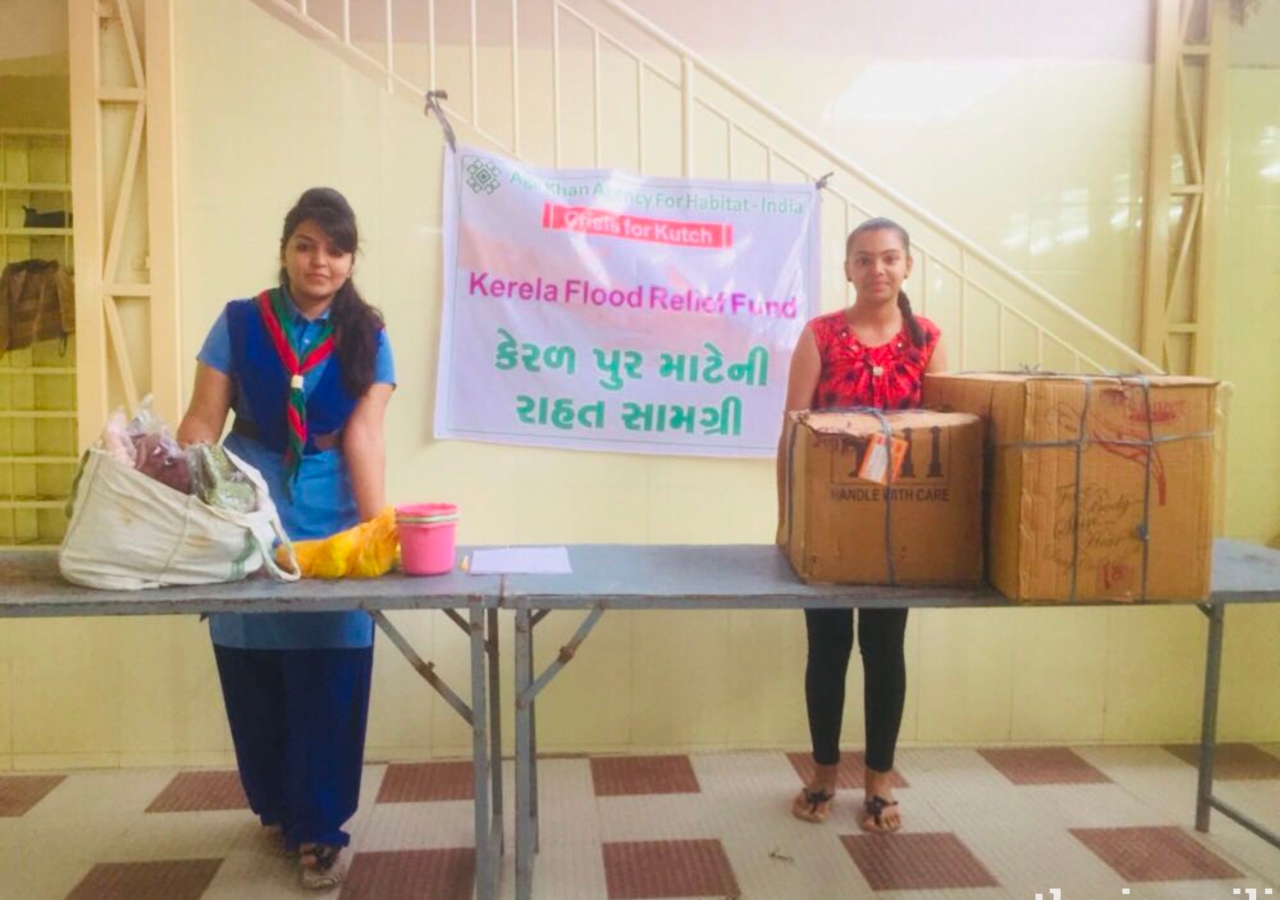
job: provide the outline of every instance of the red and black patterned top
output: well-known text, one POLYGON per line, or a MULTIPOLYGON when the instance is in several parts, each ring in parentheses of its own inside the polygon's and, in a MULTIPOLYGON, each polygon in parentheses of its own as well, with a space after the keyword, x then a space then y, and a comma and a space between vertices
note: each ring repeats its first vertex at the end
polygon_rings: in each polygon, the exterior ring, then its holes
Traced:
POLYGON ((914 408, 920 405, 923 376, 940 336, 940 330, 933 322, 919 315, 914 316, 924 333, 924 346, 913 346, 905 321, 900 332, 887 343, 870 347, 863 345, 848 326, 844 312, 838 311, 812 319, 809 325, 815 337, 821 361, 821 373, 812 404, 813 409, 862 406, 888 410, 914 408))

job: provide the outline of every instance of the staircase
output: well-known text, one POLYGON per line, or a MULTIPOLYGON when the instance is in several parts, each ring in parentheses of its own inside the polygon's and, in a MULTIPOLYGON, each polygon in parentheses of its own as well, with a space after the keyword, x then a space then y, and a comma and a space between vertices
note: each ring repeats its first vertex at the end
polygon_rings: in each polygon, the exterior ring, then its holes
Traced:
MULTIPOLYGON (((745 179, 794 183, 813 182, 830 172, 823 203, 823 272, 841 271, 844 235, 861 220, 874 215, 894 218, 911 231, 916 262, 912 303, 944 329, 956 369, 1007 369, 1031 367, 1064 372, 1159 372, 1157 365, 901 194, 618 0, 254 0, 417 104, 430 88, 449 92, 445 110, 466 138, 535 165, 626 168, 651 175, 745 179)), ((850 300, 848 286, 828 277, 822 305, 828 310, 850 300)))

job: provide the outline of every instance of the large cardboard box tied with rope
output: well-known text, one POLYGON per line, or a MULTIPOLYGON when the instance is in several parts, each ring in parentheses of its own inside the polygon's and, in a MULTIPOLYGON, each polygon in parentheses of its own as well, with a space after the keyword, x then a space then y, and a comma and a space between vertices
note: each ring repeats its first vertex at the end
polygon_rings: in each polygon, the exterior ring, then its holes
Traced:
POLYGON ((1031 373, 928 375, 924 382, 924 403, 930 408, 980 414, 986 422, 987 484, 986 522, 988 579, 996 589, 1015 601, 1199 601, 1209 594, 1213 531, 1214 443, 1217 383, 1210 380, 1167 376, 1095 377, 1031 373))
POLYGON ((919 411, 880 412, 854 409, 850 411, 804 411, 792 414, 783 502, 782 547, 800 578, 811 583, 929 585, 973 585, 982 581, 983 563, 981 532, 982 424, 977 416, 919 411))

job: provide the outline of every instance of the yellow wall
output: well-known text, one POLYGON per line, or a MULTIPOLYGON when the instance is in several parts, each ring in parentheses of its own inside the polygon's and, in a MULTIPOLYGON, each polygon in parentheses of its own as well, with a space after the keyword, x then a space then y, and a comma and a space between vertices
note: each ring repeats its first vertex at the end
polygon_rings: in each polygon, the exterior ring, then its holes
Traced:
POLYGON ((69 128, 69 81, 65 75, 47 75, 33 76, 0 74, 0 128, 69 128))
MULTIPOLYGON (((772 471, 769 462, 653 458, 433 441, 429 435, 440 305, 440 134, 421 112, 250 4, 177 0, 183 348, 189 382, 202 335, 223 303, 271 283, 282 214, 304 187, 328 183, 347 193, 360 217, 365 248, 356 272, 362 291, 386 313, 401 379, 389 426, 390 493, 393 500, 448 499, 460 504, 465 542, 763 542, 773 532, 772 471)), ((1140 64, 1042 61, 968 72, 927 63, 895 74, 921 95, 904 109, 929 111, 918 121, 895 120, 858 81, 870 65, 835 60, 725 61, 726 65, 893 184, 1126 339, 1136 336, 1139 247, 1134 214, 1143 178, 1147 76, 1140 64)), ((1198 611, 1182 609, 913 612, 908 634, 909 694, 903 741, 925 743, 1075 742, 1190 740, 1196 735, 1204 626, 1198 611)), ((548 750, 804 745, 803 626, 799 613, 611 613, 540 704, 540 745, 548 750)), ((0 624, 0 766, 226 760, 229 744, 204 627, 188 619, 0 624)), ((1242 250, 1277 235, 1276 185, 1235 179, 1229 237, 1235 262, 1222 266, 1232 304, 1223 328, 1224 374, 1240 381, 1233 436, 1231 528, 1241 535, 1268 537, 1279 531, 1275 442, 1261 443, 1275 425, 1273 328, 1280 275, 1270 254, 1242 250)), ((468 733, 385 641, 379 647, 369 753, 373 758, 463 754, 468 733)), ((1277 610, 1231 611, 1221 729, 1228 739, 1280 739, 1280 678, 1270 664, 1280 629, 1277 610)), ((450 682, 465 685, 466 638, 442 616, 421 612, 393 617, 450 682)), ((1233 137, 1275 122, 1276 71, 1232 73, 1233 137)), ((577 617, 558 613, 538 627, 541 662, 569 636, 577 617)), ((569 119, 566 164, 584 163, 591 122, 584 111, 569 119)), ((650 171, 669 170, 679 159, 677 142, 651 134, 650 171)), ((545 119, 524 126, 529 156, 544 163, 551 153, 545 119)), ((861 739, 860 673, 850 677, 846 739, 861 739)), ((610 122, 606 162, 634 165, 610 122)), ((525 83, 526 102, 545 107, 549 87, 531 76, 525 83)), ((452 88, 463 66, 456 55, 445 60, 441 83, 452 88)), ((491 123, 504 122, 502 102, 486 94, 491 123)), ((715 159, 700 155, 698 172, 717 176, 715 159)), ((1231 158, 1254 152, 1243 135, 1231 158)))
MULTIPOLYGON (((1280 399, 1274 387, 1280 383, 1280 354, 1275 353, 1275 336, 1280 328, 1280 29, 1280 10, 1269 7, 1253 28, 1270 35, 1269 43, 1244 42, 1256 64, 1230 70, 1227 115, 1230 122, 1228 191, 1220 257, 1219 376, 1234 383, 1230 422, 1227 488, 1228 529, 1232 535, 1280 547, 1280 399)), ((1249 739, 1273 738, 1280 730, 1280 677, 1275 648, 1280 645, 1280 608, 1233 609, 1228 617, 1226 651, 1231 662, 1224 698, 1228 726, 1249 739)))
MULTIPOLYGON (((1231 70, 1227 114, 1231 123, 1227 201, 1220 257, 1220 374, 1236 386, 1232 401, 1228 485, 1229 526, 1232 533, 1252 540, 1275 542, 1280 538, 1280 398, 1274 388, 1280 381, 1280 356, 1274 352, 1272 338, 1280 325, 1280 56, 1280 49, 1271 68, 1240 68, 1231 70)), ((1280 48, 1280 16, 1276 16, 1273 30, 1280 48)))
POLYGON ((827 58, 808 64, 790 59, 767 63, 731 56, 722 67, 879 178, 1124 341, 1135 345, 1139 329, 1137 297, 1141 280, 1140 205, 1145 178, 1150 69, 1140 62, 969 58, 938 60, 827 58))

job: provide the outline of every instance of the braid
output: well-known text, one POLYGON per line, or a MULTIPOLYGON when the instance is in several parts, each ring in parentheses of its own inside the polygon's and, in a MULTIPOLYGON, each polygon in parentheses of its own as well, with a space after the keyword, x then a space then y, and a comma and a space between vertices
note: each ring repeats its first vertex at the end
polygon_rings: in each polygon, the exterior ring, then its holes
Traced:
POLYGON ((912 345, 916 347, 924 346, 926 339, 924 330, 914 315, 909 298, 904 291, 900 291, 898 297, 897 304, 909 333, 912 345))
POLYGON ((334 325, 335 351, 342 365, 345 385, 349 393, 356 398, 362 397, 373 383, 379 335, 384 326, 381 314, 361 297, 353 282, 350 278, 339 290, 334 299, 331 314, 334 325))

